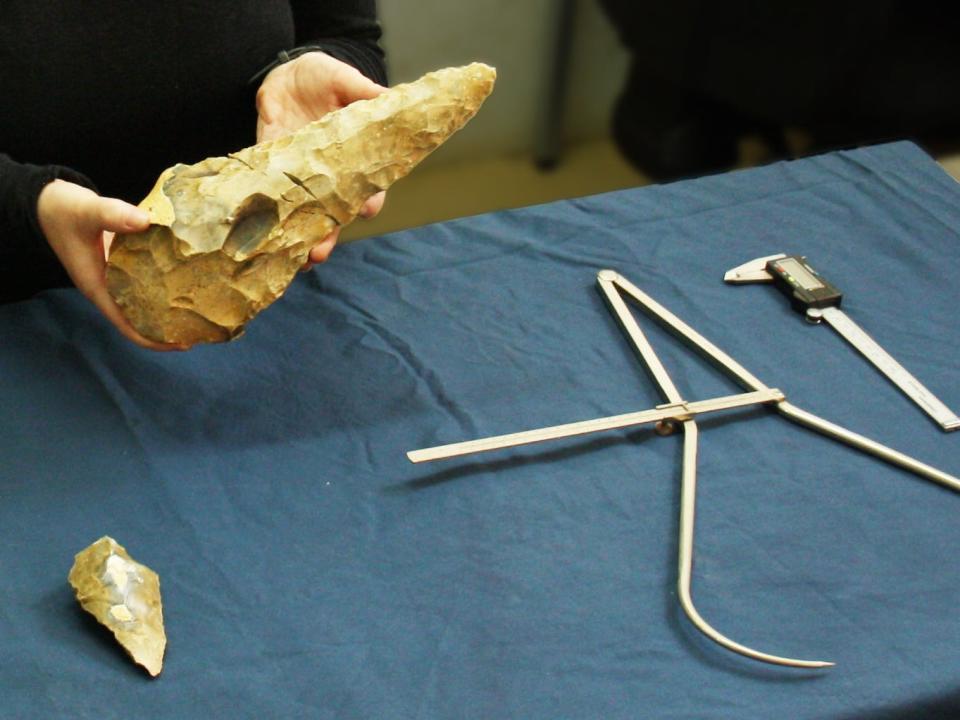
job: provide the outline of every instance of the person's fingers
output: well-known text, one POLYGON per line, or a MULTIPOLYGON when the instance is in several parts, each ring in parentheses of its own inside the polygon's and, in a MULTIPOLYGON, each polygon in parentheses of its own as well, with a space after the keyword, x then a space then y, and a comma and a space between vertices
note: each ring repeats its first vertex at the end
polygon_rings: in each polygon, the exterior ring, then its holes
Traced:
POLYGON ((90 235, 98 239, 97 246, 90 251, 75 253, 72 258, 71 275, 79 291, 92 302, 123 335, 139 346, 158 351, 165 351, 185 349, 179 346, 154 342, 141 336, 124 316, 108 292, 104 279, 105 273, 107 238, 112 239, 112 232, 135 232, 149 227, 149 216, 141 209, 118 199, 104 198, 92 194, 84 198, 79 208, 85 223, 91 227, 90 235))
POLYGON ((313 263, 321 263, 326 261, 332 252, 338 240, 340 232, 340 228, 338 227, 330 233, 319 243, 310 250, 308 257, 308 262, 313 263))
POLYGON ((256 107, 258 115, 256 139, 258 143, 274 139, 282 133, 282 128, 277 119, 283 115, 282 107, 275 97, 276 92, 270 92, 267 85, 263 85, 258 91, 256 97, 256 107))
POLYGON ((38 218, 48 241, 78 290, 126 337, 139 346, 159 351, 184 350, 183 346, 158 343, 142 337, 124 316, 108 292, 105 280, 106 251, 114 231, 127 232, 142 230, 149 226, 149 218, 145 212, 134 206, 117 199, 100 197, 90 189, 56 179, 44 188, 38 201, 38 218))
POLYGON ((275 139, 282 134, 282 127, 272 123, 258 123, 256 143, 260 143, 267 142, 275 139))
POLYGON ((312 95, 323 92, 325 88, 332 90, 339 100, 338 105, 345 105, 356 100, 373 98, 387 90, 363 74, 358 69, 323 52, 311 52, 298 59, 303 62, 296 68, 298 84, 312 95))
POLYGON ((272 70, 264 80, 257 92, 256 105, 258 116, 256 140, 260 143, 277 139, 300 128, 332 111, 339 109, 355 101, 376 97, 387 89, 368 78, 355 68, 323 52, 318 51, 307 53, 272 70))
POLYGON ((126 337, 141 347, 159 351, 179 350, 187 348, 154 342, 140 335, 124 316, 108 292, 104 279, 105 267, 105 258, 101 253, 88 251, 74 254, 71 260, 70 274, 78 290, 97 307, 108 320, 126 337))
POLYGON ((360 217, 367 219, 374 217, 380 212, 384 204, 386 192, 385 191, 381 191, 367 199, 359 213, 360 217))
POLYGON ((284 111, 280 111, 274 120, 266 121, 262 118, 258 118, 256 142, 261 143, 278 139, 304 126, 317 118, 298 107, 291 107, 284 111))
POLYGON ((264 84, 258 90, 255 99, 255 104, 259 118, 266 124, 272 123, 280 111, 278 104, 274 98, 273 94, 268 91, 268 85, 264 84))

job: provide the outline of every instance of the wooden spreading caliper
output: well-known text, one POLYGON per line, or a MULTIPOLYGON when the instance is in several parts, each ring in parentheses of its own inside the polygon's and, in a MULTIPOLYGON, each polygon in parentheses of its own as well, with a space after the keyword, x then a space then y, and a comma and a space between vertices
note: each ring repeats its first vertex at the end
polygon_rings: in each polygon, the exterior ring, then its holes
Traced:
POLYGON ((667 402, 654 409, 423 449, 409 452, 407 457, 414 463, 445 459, 463 455, 655 422, 658 433, 668 434, 680 426, 684 433, 678 552, 678 593, 680 604, 693 625, 709 638, 729 650, 759 661, 801 668, 821 668, 833 666, 831 662, 794 659, 761 652, 740 644, 717 631, 697 611, 691 596, 696 490, 696 472, 698 429, 695 417, 702 413, 757 404, 770 404, 788 419, 959 492, 960 479, 788 403, 782 391, 767 386, 728 355, 634 285, 613 270, 601 270, 597 278, 601 291, 645 364, 667 402), (649 315, 713 362, 749 391, 744 393, 698 401, 684 400, 624 301, 623 294, 630 297, 649 315))

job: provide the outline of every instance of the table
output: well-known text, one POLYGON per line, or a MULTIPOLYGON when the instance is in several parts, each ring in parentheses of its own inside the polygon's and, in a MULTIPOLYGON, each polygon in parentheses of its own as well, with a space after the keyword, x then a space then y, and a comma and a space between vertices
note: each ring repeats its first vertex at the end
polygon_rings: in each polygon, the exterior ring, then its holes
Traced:
MULTIPOLYGON (((702 418, 694 596, 703 615, 724 634, 765 652, 836 661, 831 671, 800 671, 759 664, 722 650, 696 632, 679 609, 675 592, 681 436, 664 438, 640 428, 422 466, 405 461, 408 449, 649 408, 661 401, 594 286, 598 269, 615 268, 800 406, 954 474, 960 473, 960 433, 944 434, 828 328, 807 325, 771 287, 724 285, 723 271, 761 254, 801 252, 846 292, 846 311, 951 408, 959 408, 960 186, 910 143, 894 143, 668 185, 642 188, 458 220, 349 244, 304 276, 235 343, 157 355, 124 342, 75 291, 56 291, 0 310, 0 716, 97 718, 270 717, 351 718, 857 718, 932 717, 960 707, 960 496, 789 423, 769 410, 756 408, 702 418), (76 603, 65 579, 75 553, 106 533, 160 574, 169 642, 163 675, 152 681, 76 603)), ((682 393, 694 400, 737 391, 728 381, 640 317, 642 324, 682 393)))

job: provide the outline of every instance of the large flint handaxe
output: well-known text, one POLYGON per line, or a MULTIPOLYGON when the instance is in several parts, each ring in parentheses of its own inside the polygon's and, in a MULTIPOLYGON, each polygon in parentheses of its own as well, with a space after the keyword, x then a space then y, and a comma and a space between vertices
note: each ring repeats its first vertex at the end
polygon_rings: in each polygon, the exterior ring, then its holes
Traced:
POLYGON ((191 165, 176 165, 166 170, 140 205, 150 216, 151 226, 144 232, 115 236, 107 264, 107 286, 123 313, 141 334, 155 341, 188 345, 229 340, 239 335, 248 321, 282 295, 306 260, 309 250, 334 229, 353 221, 368 198, 397 181, 473 117, 493 87, 496 70, 479 62, 466 66, 435 71, 412 83, 397 85, 374 99, 359 101, 330 114, 285 137, 191 165))

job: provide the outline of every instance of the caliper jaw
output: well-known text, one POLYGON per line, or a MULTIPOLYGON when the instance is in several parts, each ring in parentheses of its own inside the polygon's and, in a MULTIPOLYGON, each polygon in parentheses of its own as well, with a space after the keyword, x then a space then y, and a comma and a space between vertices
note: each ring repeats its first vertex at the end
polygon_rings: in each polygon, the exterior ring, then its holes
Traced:
POLYGON ((767 263, 772 260, 778 260, 787 256, 783 253, 771 255, 754 259, 733 268, 725 273, 724 278, 725 282, 733 284, 742 284, 764 282, 772 282, 773 278, 766 268, 767 263))

